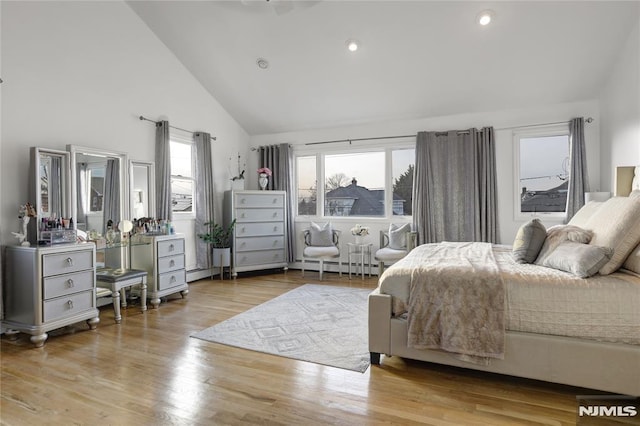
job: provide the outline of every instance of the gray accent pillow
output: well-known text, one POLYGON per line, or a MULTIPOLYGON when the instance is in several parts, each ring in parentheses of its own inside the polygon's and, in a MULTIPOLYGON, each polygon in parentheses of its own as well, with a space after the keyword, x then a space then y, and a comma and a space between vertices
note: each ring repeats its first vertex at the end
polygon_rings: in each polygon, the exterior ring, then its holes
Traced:
POLYGON ((407 223, 400 225, 391 224, 389 230, 389 243, 388 247, 393 249, 400 250, 407 250, 407 244, 406 237, 407 233, 411 232, 411 224, 407 223))
POLYGON ((325 223, 327 224, 322 225, 311 222, 310 229, 310 246, 322 247, 333 246, 333 230, 330 222, 325 223))
POLYGON ((558 225, 550 227, 547 231, 547 236, 535 262, 538 265, 543 265, 546 258, 548 256, 562 243, 566 241, 570 241, 583 244, 588 244, 593 236, 592 231, 571 225, 558 225))
POLYGON ((539 219, 532 219, 520 227, 517 233, 513 244, 512 253, 514 260, 518 263, 533 263, 536 259, 544 243, 547 232, 545 227, 539 219))
POLYGON ((582 278, 587 278, 597 273, 599 269, 609 261, 614 253, 612 248, 578 243, 570 241, 564 241, 557 246, 543 261, 542 266, 565 271, 582 278))

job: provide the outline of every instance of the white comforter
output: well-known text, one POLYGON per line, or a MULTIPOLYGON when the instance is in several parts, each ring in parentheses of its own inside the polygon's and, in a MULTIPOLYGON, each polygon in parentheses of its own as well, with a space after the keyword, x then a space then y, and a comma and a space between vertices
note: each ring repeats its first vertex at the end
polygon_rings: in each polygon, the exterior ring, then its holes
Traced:
MULTIPOLYGON (((576 337, 612 342, 618 342, 640 345, 640 277, 620 272, 605 276, 596 275, 585 280, 561 271, 530 264, 517 264, 512 259, 510 246, 494 246, 494 255, 505 286, 505 324, 506 330, 576 337)), ((424 263, 429 254, 431 245, 424 245, 416 248, 407 256, 386 270, 380 278, 380 293, 393 295, 393 310, 396 317, 407 312, 412 271, 424 263)))

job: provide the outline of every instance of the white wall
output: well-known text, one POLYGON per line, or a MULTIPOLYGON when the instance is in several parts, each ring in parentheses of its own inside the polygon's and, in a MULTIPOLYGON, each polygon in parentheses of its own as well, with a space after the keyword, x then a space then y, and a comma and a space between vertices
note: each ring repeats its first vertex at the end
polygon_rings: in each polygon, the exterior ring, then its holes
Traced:
POLYGON ((640 165, 640 15, 638 22, 620 53, 617 61, 613 64, 611 73, 602 90, 600 99, 602 123, 601 130, 601 138, 603 142, 601 154, 602 182, 602 187, 609 191, 613 186, 616 166, 640 165))
MULTIPOLYGON (((0 236, 2 244, 14 244, 9 231, 18 230, 17 215, 19 205, 27 201, 28 194, 29 146, 63 149, 69 144, 126 152, 131 160, 154 161, 155 128, 152 123, 139 121, 140 114, 152 119, 168 119, 172 125, 195 131, 207 131, 218 138, 212 147, 216 188, 219 209, 217 217, 221 217, 222 191, 230 188, 228 158, 247 151, 249 136, 239 125, 184 67, 124 2, 2 2, 2 90, 2 132, 0 224, 8 229, 0 236)), ((176 224, 177 230, 193 237, 192 221, 176 224)))
MULTIPOLYGON (((419 131, 428 130, 442 131, 453 129, 464 129, 472 127, 494 126, 496 130, 496 151, 500 241, 505 244, 511 244, 519 227, 524 221, 514 219, 514 164, 513 133, 512 129, 502 129, 534 124, 567 121, 574 117, 593 117, 595 122, 585 125, 585 133, 590 183, 593 188, 598 188, 600 180, 600 169, 599 158, 600 150, 599 109, 596 100, 576 103, 553 105, 538 108, 457 115, 344 127, 287 133, 252 136, 250 142, 251 147, 289 142, 295 148, 302 149, 306 143, 342 139, 415 134, 419 131)), ((378 230, 388 228, 388 223, 377 219, 372 220, 338 219, 332 218, 332 223, 343 232, 345 241, 350 241, 349 229, 357 222, 371 222, 373 236, 370 242, 374 243, 374 250, 378 247, 378 230)), ((248 171, 254 171, 258 166, 258 154, 254 152, 249 156, 248 171)), ((311 218, 300 218, 296 226, 298 237, 311 218)), ((248 173, 249 184, 251 188, 257 188, 257 173, 248 173)), ((546 226, 560 223, 559 221, 543 220, 546 226)), ((366 149, 368 142, 353 142, 366 149)), ((395 143, 407 143, 405 139, 395 143)), ((394 144, 393 140, 388 140, 388 144, 394 144)), ((332 149, 336 149, 336 145, 331 145, 332 149)), ((301 251, 298 247, 298 259, 301 251)))

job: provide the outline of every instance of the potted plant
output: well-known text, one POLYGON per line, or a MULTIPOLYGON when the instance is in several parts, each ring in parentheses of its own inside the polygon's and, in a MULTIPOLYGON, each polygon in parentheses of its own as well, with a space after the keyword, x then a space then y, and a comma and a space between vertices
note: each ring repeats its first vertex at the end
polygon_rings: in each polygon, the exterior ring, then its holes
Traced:
POLYGON ((213 267, 219 267, 230 266, 230 253, 231 241, 236 220, 234 219, 228 226, 224 227, 224 226, 214 222, 208 222, 204 225, 209 227, 209 232, 202 234, 198 234, 198 237, 202 239, 205 242, 212 245, 213 251, 213 267))

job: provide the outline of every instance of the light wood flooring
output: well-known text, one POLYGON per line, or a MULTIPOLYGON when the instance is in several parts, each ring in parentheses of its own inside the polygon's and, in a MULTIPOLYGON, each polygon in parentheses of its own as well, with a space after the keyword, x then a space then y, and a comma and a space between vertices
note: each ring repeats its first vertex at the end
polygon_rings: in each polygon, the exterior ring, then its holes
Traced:
MULTIPOLYGON (((397 424, 469 425, 474 424, 501 425, 530 424, 567 425, 576 424, 576 395, 585 392, 580 389, 405 360, 396 357, 384 358, 381 366, 372 366, 363 374, 211 343, 188 337, 193 333, 211 326, 305 283, 319 283, 317 272, 308 271, 304 279, 297 270, 228 280, 204 280, 191 283, 188 298, 173 297, 143 314, 135 304, 123 311, 122 325, 114 324, 111 306, 102 307, 97 331, 90 331, 84 322, 52 333, 43 348, 34 348, 23 333, 16 342, 3 337, 1 341, 0 423, 4 425, 63 424, 112 425, 217 425, 232 424, 297 425, 333 424, 342 425, 397 424)), ((349 280, 336 274, 326 274, 322 284, 375 288, 377 278, 349 280)))

